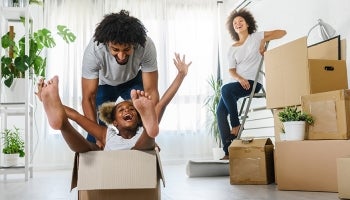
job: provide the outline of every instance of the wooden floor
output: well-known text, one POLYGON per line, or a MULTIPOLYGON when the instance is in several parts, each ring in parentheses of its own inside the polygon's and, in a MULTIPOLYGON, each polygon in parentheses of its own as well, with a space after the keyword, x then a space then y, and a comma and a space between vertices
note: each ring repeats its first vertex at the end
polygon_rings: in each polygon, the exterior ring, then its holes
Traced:
MULTIPOLYGON (((181 164, 163 164, 164 170, 166 188, 162 188, 162 200, 243 200, 309 200, 338 200, 337 193, 315 192, 289 191, 278 191, 275 184, 265 185, 230 185, 228 176, 220 177, 212 177, 188 178, 186 174, 186 163, 181 164)), ((34 177, 25 182, 23 174, 15 175, 8 175, 6 182, 3 176, 0 177, 0 200, 76 200, 76 190, 70 191, 71 170, 57 170, 53 171, 34 171, 34 177)))

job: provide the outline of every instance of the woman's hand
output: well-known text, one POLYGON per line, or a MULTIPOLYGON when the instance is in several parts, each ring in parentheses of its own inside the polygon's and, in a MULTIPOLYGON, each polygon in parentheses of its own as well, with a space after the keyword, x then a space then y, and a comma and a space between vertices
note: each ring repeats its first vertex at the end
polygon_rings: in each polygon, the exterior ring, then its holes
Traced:
POLYGON ((245 90, 249 90, 250 89, 250 85, 249 81, 243 78, 239 78, 238 80, 241 85, 245 90))

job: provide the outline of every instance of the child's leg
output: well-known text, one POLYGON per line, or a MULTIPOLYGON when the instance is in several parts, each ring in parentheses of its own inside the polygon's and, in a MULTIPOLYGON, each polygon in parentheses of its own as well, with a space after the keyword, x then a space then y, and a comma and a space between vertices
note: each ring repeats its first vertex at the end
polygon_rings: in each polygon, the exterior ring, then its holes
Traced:
POLYGON ((48 119, 50 125, 53 129, 60 130, 65 140, 71 149, 75 152, 85 152, 93 150, 97 150, 99 149, 96 145, 89 142, 78 132, 74 128, 69 122, 63 106, 60 99, 58 91, 58 78, 59 77, 55 76, 45 84, 39 85, 38 92, 39 99, 41 99, 43 103, 45 112, 46 112, 48 119))
POLYGON ((133 149, 142 150, 150 150, 155 148, 155 140, 154 138, 158 135, 159 131, 158 119, 156 114, 155 111, 155 107, 151 100, 147 97, 143 91, 136 90, 132 90, 131 92, 131 96, 133 103, 134 106, 140 114, 144 128, 144 130, 133 148, 133 149))
POLYGON ((144 91, 136 90, 132 90, 131 93, 131 97, 134 107, 136 108, 140 115, 142 120, 143 125, 147 133, 150 137, 154 138, 158 135, 159 131, 158 118, 155 111, 155 106, 149 97, 145 95, 144 91))

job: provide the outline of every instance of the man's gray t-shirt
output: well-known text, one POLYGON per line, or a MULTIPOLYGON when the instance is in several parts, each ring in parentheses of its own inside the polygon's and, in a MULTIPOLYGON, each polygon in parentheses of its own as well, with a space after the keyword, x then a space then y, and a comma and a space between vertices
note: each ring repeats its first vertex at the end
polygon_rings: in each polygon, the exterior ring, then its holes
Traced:
POLYGON ((95 79, 99 78, 99 85, 106 85, 104 84, 115 86, 126 82, 136 77, 137 74, 140 69, 144 72, 152 72, 158 70, 157 63, 157 58, 155 46, 151 38, 147 37, 145 44, 145 48, 140 45, 136 45, 133 53, 130 57, 126 65, 119 65, 114 58, 110 53, 107 46, 101 43, 99 45, 91 39, 88 45, 85 50, 83 58, 82 67, 82 77, 88 79, 95 79))

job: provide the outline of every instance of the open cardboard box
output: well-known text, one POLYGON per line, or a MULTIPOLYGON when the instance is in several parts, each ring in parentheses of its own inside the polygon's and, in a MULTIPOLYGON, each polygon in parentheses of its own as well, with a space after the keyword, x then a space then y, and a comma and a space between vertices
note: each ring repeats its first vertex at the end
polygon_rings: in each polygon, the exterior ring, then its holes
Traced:
POLYGON ((119 150, 115 151, 93 151, 85 153, 76 154, 72 178, 72 182, 71 189, 77 187, 79 200, 94 200, 98 199, 109 200, 119 199, 128 200, 140 199, 151 200, 161 200, 161 188, 160 179, 163 179, 163 186, 165 186, 163 173, 158 151, 119 150))
POLYGON ((267 108, 282 108, 287 106, 300 105, 301 103, 300 98, 304 95, 335 90, 348 89, 347 72, 345 60, 338 60, 339 56, 339 48, 332 44, 333 40, 326 41, 320 46, 313 46, 312 51, 307 48, 307 37, 303 37, 265 52, 266 91, 267 108), (321 50, 323 47, 335 53, 325 56, 321 50), (312 58, 310 60, 309 53, 312 58), (316 59, 318 54, 320 56, 316 59))
POLYGON ((274 165, 273 152, 274 146, 270 138, 259 138, 248 140, 242 138, 242 140, 233 140, 229 148, 230 179, 230 184, 268 184, 274 182, 274 165))

